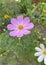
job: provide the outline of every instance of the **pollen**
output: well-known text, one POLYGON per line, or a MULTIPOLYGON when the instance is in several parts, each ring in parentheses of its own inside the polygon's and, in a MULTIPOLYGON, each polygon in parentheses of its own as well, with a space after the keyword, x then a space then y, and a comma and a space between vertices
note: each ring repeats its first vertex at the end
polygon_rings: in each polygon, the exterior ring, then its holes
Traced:
POLYGON ((46 55, 46 51, 44 51, 43 54, 46 55))
POLYGON ((19 25, 18 28, 18 29, 22 30, 23 29, 23 25, 19 25))

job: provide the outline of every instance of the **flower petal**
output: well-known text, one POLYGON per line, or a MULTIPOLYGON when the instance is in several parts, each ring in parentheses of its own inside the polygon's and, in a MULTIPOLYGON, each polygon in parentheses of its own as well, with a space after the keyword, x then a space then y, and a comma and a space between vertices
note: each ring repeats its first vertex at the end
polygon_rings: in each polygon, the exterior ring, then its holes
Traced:
POLYGON ((30 22, 30 18, 29 17, 25 17, 24 19, 24 23, 29 23, 30 22))
POLYGON ((37 52, 33 55, 36 56, 40 56, 41 54, 41 52, 37 52))
POLYGON ((43 50, 38 47, 35 47, 35 50, 37 51, 41 51, 43 50))
POLYGON ((46 64, 46 56, 44 59, 44 64, 46 64))
POLYGON ((17 20, 19 23, 19 24, 23 24, 23 16, 19 16, 18 15, 17 20))
POLYGON ((16 31, 12 31, 8 34, 11 36, 15 37, 17 33, 16 31))
POLYGON ((16 19, 17 18, 13 18, 12 17, 11 22, 13 25, 17 25, 18 23, 16 19))
POLYGON ((43 44, 40 44, 40 48, 44 50, 45 48, 43 44))
POLYGON ((7 27, 8 30, 14 30, 14 26, 12 24, 8 24, 7 27))
MULTIPOLYGON (((25 29, 30 29, 34 28, 34 24, 32 23, 28 23, 30 24, 25 25, 25 29)), ((26 23, 25 22, 25 24, 26 24, 26 23)))
POLYGON ((26 30, 23 30, 23 32, 25 35, 30 34, 30 31, 26 30))
POLYGON ((41 56, 39 56, 38 60, 37 58, 38 62, 39 62, 43 61, 44 57, 42 54, 41 56))
POLYGON ((23 37, 23 31, 20 30, 17 34, 17 37, 23 37))

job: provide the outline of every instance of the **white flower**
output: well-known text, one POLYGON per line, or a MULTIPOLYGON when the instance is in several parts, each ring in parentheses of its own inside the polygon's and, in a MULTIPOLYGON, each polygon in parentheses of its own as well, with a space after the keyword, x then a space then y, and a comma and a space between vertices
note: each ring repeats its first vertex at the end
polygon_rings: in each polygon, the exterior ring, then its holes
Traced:
POLYGON ((33 55, 38 56, 39 56, 37 60, 39 61, 37 62, 42 62, 44 59, 44 64, 46 64, 46 49, 44 45, 42 44, 40 44, 40 49, 39 47, 35 47, 35 49, 37 52, 33 55))

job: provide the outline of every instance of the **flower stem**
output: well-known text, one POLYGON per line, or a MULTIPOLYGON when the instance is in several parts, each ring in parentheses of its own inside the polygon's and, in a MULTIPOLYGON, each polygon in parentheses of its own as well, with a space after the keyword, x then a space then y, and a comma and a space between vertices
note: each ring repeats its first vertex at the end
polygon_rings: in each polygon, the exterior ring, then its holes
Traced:
POLYGON ((19 38, 19 44, 21 39, 22 38, 19 38))

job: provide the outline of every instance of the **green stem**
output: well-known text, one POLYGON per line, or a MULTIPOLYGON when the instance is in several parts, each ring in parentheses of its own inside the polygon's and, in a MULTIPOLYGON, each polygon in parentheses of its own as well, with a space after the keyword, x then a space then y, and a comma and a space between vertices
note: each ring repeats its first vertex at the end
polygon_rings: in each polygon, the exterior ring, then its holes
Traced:
POLYGON ((19 38, 19 44, 21 39, 22 38, 19 38))

